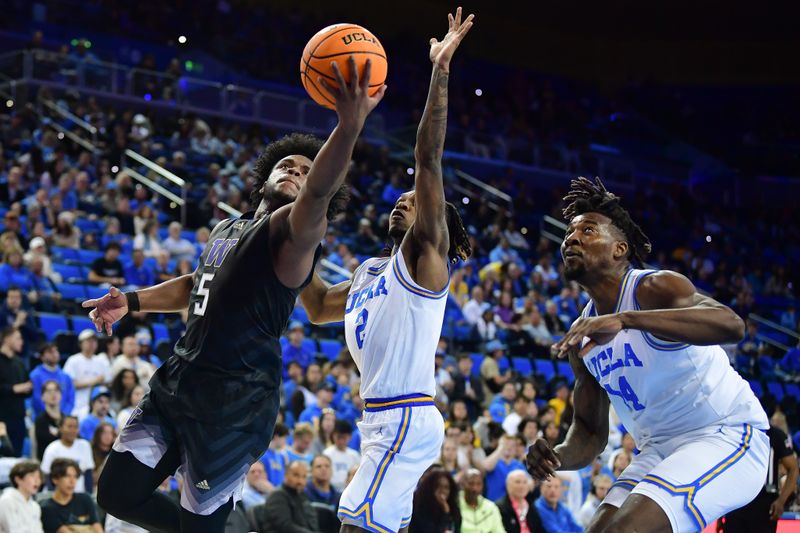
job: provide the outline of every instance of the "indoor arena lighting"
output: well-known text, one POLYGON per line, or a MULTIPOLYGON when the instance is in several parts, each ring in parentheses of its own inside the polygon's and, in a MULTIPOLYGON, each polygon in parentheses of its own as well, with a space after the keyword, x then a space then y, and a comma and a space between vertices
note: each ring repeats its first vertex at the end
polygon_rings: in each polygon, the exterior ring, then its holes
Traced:
POLYGON ((414 173, 414 169, 410 167, 406 169, 408 175, 413 175, 414 173))
POLYGON ((483 92, 482 89, 478 88, 476 89, 475 90, 475 95, 478 96, 482 96, 483 92))
POLYGON ((115 165, 111 167, 111 171, 114 175, 115 174, 119 172, 119 167, 116 165, 115 165))
POLYGON ((464 197, 462 198, 462 202, 465 206, 466 205, 470 203, 470 199, 468 197, 464 197))
POLYGON ((59 132, 57 135, 57 137, 59 140, 63 140, 64 138, 65 137, 63 132, 59 132))
POLYGON ((10 108, 14 106, 14 102, 12 99, 8 99, 6 102, 6 107, 10 108))
POLYGON ((712 242, 712 238, 711 235, 707 235, 705 240, 706 240, 707 244, 708 243, 712 242))
POLYGON ((181 44, 185 44, 187 41, 188 40, 186 36, 184 35, 180 35, 178 38, 178 42, 181 44))

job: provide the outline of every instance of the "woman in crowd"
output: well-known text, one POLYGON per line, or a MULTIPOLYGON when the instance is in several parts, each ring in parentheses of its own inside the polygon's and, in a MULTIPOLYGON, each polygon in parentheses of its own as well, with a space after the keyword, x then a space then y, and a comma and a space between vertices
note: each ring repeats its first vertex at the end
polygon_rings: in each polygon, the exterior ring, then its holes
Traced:
POLYGON ((145 394, 145 390, 143 386, 137 383, 128 393, 117 416, 117 423, 120 428, 124 427, 134 410, 145 394))
POLYGON ((433 465, 422 475, 414 495, 413 514, 409 527, 409 533, 455 533, 460 531, 461 519, 458 501, 458 490, 455 482, 445 469, 437 465, 433 465))
POLYGON ((42 399, 45 409, 36 419, 34 423, 34 432, 36 448, 36 456, 40 462, 48 445, 59 438, 59 427, 64 414, 61 410, 62 393, 61 387, 57 381, 53 380, 48 380, 42 386, 42 399))
POLYGON ((97 488, 97 483, 108 455, 109 455, 115 439, 116 435, 114 428, 110 423, 102 422, 96 428, 91 441, 92 454, 94 459, 93 480, 93 486, 97 488))
POLYGON ((324 408, 318 422, 318 426, 316 429, 317 435, 312 444, 311 450, 315 456, 321 454, 327 448, 333 444, 333 431, 336 419, 336 412, 330 408, 324 408))
POLYGON ((74 215, 68 211, 63 211, 58 214, 56 224, 52 235, 53 245, 59 247, 79 249, 81 241, 81 230, 74 225, 74 215))

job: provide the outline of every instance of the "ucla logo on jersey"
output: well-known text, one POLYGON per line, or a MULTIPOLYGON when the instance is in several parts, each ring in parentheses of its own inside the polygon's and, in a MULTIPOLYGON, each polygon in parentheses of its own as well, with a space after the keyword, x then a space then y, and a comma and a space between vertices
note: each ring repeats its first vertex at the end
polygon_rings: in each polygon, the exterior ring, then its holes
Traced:
POLYGON ((381 276, 374 282, 357 292, 350 294, 348 300, 345 312, 347 314, 363 306, 370 299, 382 296, 388 295, 385 277, 381 276))
POLYGON ((599 381, 601 377, 607 376, 613 372, 622 368, 632 366, 641 367, 644 365, 633 350, 629 343, 625 343, 621 355, 619 350, 614 352, 613 347, 609 347, 601 352, 597 355, 589 359, 589 365, 590 370, 599 381))
POLYGON ((206 266, 212 266, 219 268, 230 251, 237 243, 239 239, 235 238, 233 239, 217 239, 214 241, 205 261, 206 266))

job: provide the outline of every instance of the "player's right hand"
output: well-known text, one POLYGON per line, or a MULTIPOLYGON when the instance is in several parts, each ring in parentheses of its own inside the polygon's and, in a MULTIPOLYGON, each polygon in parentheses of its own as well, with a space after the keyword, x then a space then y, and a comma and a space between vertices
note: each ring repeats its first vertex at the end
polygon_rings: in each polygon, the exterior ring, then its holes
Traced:
POLYGON ((350 79, 349 83, 345 81, 337 61, 332 61, 332 67, 337 83, 336 87, 329 83, 322 77, 318 77, 318 83, 332 96, 336 103, 336 111, 341 125, 355 128, 360 131, 368 115, 378 104, 384 96, 387 86, 383 85, 374 96, 369 96, 369 83, 372 64, 370 59, 365 62, 363 77, 359 76, 354 56, 350 55, 347 61, 350 74, 350 79))
POLYGON ((112 286, 107 294, 98 299, 92 299, 82 302, 82 308, 95 308, 90 311, 89 316, 98 332, 105 332, 108 336, 112 335, 112 325, 126 315, 128 311, 127 299, 118 288, 112 286))
POLYGON ((556 476, 556 470, 562 465, 557 456, 545 439, 539 438, 529 447, 525 462, 528 471, 532 477, 539 481, 542 481, 552 476, 556 476))

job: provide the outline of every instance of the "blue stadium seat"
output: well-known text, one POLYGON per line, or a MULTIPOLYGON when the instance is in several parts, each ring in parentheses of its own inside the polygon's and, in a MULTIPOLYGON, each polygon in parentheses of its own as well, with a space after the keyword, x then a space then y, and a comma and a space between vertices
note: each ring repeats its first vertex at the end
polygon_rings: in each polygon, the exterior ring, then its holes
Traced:
POLYGON ((165 340, 170 341, 169 331, 166 325, 161 323, 153 323, 151 324, 153 331, 153 346, 157 345, 160 341, 165 340))
POLYGON ((304 325, 308 325, 310 322, 306 310, 301 306, 296 306, 292 312, 290 318, 292 320, 296 320, 300 322, 304 325))
POLYGON ((540 374, 548 383, 555 375, 555 370, 553 366, 552 361, 545 359, 535 359, 535 370, 537 374, 540 374))
POLYGON ((84 280, 86 277, 81 266, 74 264, 65 264, 53 263, 53 270, 62 276, 63 281, 76 280, 84 280))
POLYGON ((513 357, 512 360, 512 366, 522 377, 526 377, 532 375, 533 368, 531 362, 528 358, 522 357, 513 357))
POLYGON ((93 299, 100 298, 108 292, 108 289, 99 286, 91 285, 87 285, 85 286, 88 298, 93 299))
POLYGON ((306 350, 313 354, 318 352, 317 344, 315 340, 310 338, 305 338, 302 342, 301 347, 306 350))
POLYGON ((95 329, 94 325, 90 319, 85 315, 75 315, 71 317, 72 325, 72 330, 77 333, 79 333, 86 329, 94 330, 95 329))
POLYGON ((320 352, 324 354, 327 358, 329 360, 333 361, 337 358, 342 348, 342 343, 336 340, 328 339, 319 339, 319 346, 320 352))
POLYGON ((780 382, 771 381, 767 383, 767 389, 770 394, 775 397, 776 401, 780 402, 784 396, 784 391, 782 386, 780 382))
POLYGON ((79 261, 79 255, 78 250, 70 248, 58 247, 51 247, 50 250, 53 259, 57 261, 59 260, 68 261, 79 261))
POLYGON ((97 259, 104 256, 104 252, 100 251, 92 250, 78 250, 78 261, 85 265, 90 265, 97 259))
POLYGON ((480 367, 482 363, 486 356, 480 353, 471 353, 470 356, 473 362, 473 365, 471 373, 474 376, 480 376, 480 367))
POLYGON ((499 370, 501 373, 505 373, 510 367, 509 357, 505 356, 502 356, 498 361, 498 366, 499 370))
POLYGON ((56 288, 64 300, 85 300, 87 297, 86 286, 81 284, 61 283, 56 285, 56 288))
POLYGON ((567 379, 568 383, 572 384, 575 380, 573 371, 571 366, 568 361, 557 361, 558 376, 559 375, 567 379))
POLYGON ((43 330, 47 341, 53 341, 57 332, 69 330, 66 317, 60 314, 46 313, 39 313, 38 316, 40 328, 43 330))
POLYGON ((748 380, 748 384, 749 383, 751 388, 757 397, 761 398, 763 395, 763 389, 761 383, 755 380, 748 380))
POLYGON ((282 352, 285 351, 289 344, 289 341, 287 337, 283 336, 281 336, 279 340, 281 347, 282 352))
POLYGON ((793 383, 786 383, 785 386, 785 391, 787 395, 794 398, 800 402, 800 385, 793 383))

